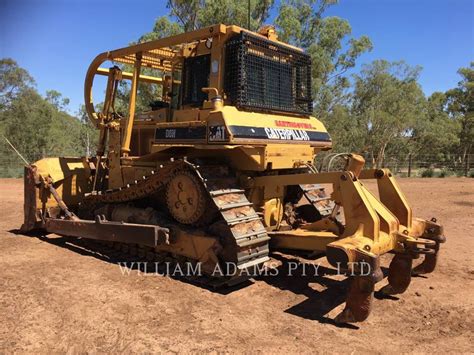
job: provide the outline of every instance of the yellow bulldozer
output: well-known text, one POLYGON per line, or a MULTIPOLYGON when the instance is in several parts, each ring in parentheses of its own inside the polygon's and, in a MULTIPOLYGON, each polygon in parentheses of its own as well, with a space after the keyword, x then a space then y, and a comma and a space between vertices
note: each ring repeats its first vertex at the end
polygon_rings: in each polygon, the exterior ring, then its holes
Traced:
POLYGON ((379 260, 382 254, 394 253, 388 272, 388 283, 382 290, 386 295, 405 292, 413 274, 431 273, 435 267, 440 243, 445 241, 442 228, 436 221, 414 218, 410 206, 388 169, 364 169, 364 158, 355 154, 347 155, 346 167, 340 171, 320 172, 314 166, 316 154, 331 149, 331 139, 322 122, 312 116, 313 104, 311 93, 311 58, 300 49, 279 41, 273 27, 265 27, 255 33, 239 27, 220 24, 198 30, 102 53, 92 61, 85 79, 85 108, 92 123, 100 131, 96 157, 46 158, 25 167, 25 198, 23 231, 41 230, 47 233, 104 241, 147 250, 147 258, 167 258, 201 265, 204 273, 229 285, 243 279, 234 275, 214 275, 215 267, 232 262, 240 272, 265 265, 272 251, 325 253, 329 263, 351 276, 345 309, 335 320, 339 322, 365 321, 370 312, 375 284, 383 278, 379 260), (95 106, 91 95, 94 83, 102 75, 105 92, 103 103, 95 106), (378 197, 369 191, 362 181, 368 179, 377 180, 378 197), (153 93, 153 100, 146 109, 136 103, 153 93), (116 108, 119 94, 126 98, 127 107, 116 108), (421 254, 425 258, 415 269, 412 264, 421 254))

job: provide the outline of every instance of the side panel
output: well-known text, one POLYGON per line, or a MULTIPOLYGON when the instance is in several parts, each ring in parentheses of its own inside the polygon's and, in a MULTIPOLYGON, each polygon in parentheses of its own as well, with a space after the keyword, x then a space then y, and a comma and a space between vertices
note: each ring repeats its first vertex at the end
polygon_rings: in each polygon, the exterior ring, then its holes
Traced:
POLYGON ((284 143, 299 144, 328 149, 332 146, 332 141, 327 131, 322 122, 313 117, 305 117, 291 116, 287 114, 273 114, 254 112, 242 111, 232 106, 224 106, 220 111, 212 112, 208 119, 208 125, 215 127, 222 125, 225 127, 230 143, 248 143, 252 144, 284 143))

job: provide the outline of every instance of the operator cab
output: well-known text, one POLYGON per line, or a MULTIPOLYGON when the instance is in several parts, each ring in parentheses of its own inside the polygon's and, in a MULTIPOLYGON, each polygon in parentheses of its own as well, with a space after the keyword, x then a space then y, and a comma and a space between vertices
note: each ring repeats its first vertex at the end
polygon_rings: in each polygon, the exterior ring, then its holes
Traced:
MULTIPOLYGON (((325 130, 323 125, 306 122, 313 111, 311 93, 311 58, 301 50, 278 40, 273 27, 264 27, 258 34, 236 26, 217 25, 199 30, 132 46, 99 55, 90 66, 86 79, 85 92, 86 109, 91 119, 96 125, 120 122, 121 132, 121 156, 142 156, 153 152, 153 143, 204 144, 224 142, 231 137, 243 140, 275 140, 320 141, 319 136, 301 129, 305 128, 325 130), (252 117, 247 113, 261 113, 260 126, 254 129, 247 125, 251 122, 234 127, 238 132, 232 132, 225 122, 214 115, 214 122, 208 121, 211 112, 216 109, 216 104, 227 107, 227 115, 236 118, 252 117), (108 80, 102 113, 95 113, 91 90, 95 74, 106 75, 108 80), (107 60, 115 65, 109 69, 98 67, 107 60), (117 97, 121 97, 121 104, 117 103, 117 97), (131 84, 123 84, 124 79, 131 84)), ((327 136, 327 132, 323 132, 326 147, 330 140, 327 136)))

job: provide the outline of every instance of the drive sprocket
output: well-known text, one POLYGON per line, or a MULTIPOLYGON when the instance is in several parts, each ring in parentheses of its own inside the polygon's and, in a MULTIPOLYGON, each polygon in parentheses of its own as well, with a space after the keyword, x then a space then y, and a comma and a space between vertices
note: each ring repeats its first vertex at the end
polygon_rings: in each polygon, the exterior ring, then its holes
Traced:
POLYGON ((196 174, 189 170, 181 170, 173 175, 167 184, 165 190, 165 198, 168 210, 172 217, 179 222, 187 225, 194 224, 198 224, 202 219, 208 209, 209 199, 207 191, 203 187, 202 182, 196 175, 196 174))

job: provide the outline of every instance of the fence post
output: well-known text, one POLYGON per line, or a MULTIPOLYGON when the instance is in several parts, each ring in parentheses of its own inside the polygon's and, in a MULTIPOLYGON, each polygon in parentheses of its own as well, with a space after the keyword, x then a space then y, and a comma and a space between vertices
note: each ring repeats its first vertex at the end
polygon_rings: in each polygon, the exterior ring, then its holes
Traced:
POLYGON ((413 154, 409 153, 408 158, 408 177, 411 177, 412 160, 412 155, 413 154))
POLYGON ((470 167, 470 154, 467 154, 466 156, 465 163, 465 167, 464 176, 467 177, 468 175, 468 174, 470 167))

